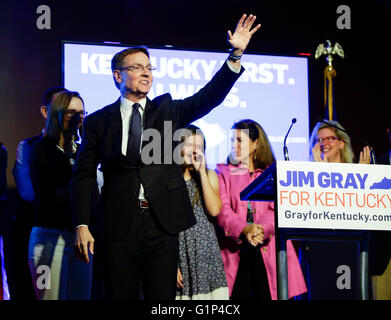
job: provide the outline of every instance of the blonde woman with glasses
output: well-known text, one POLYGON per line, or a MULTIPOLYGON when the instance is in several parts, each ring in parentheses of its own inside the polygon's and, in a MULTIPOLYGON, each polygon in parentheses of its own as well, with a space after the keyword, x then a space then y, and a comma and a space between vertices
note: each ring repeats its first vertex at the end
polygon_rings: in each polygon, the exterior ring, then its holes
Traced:
MULTIPOLYGON (((310 161, 323 162, 346 163, 354 163, 354 153, 351 144, 350 138, 343 127, 336 121, 328 121, 330 125, 324 122, 318 122, 313 129, 310 139, 310 161)), ((369 164, 371 161, 370 148, 366 145, 360 153, 359 164, 369 164)))

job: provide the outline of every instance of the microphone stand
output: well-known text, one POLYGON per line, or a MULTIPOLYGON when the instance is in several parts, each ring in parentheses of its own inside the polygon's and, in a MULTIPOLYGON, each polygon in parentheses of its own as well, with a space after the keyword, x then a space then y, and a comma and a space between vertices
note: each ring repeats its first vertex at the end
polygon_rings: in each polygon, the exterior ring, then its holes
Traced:
POLYGON ((286 135, 285 134, 284 143, 283 151, 284 153, 284 157, 285 161, 289 161, 289 158, 288 149, 286 145, 286 141, 290 131, 294 123, 296 123, 296 118, 293 118, 290 126, 286 135))

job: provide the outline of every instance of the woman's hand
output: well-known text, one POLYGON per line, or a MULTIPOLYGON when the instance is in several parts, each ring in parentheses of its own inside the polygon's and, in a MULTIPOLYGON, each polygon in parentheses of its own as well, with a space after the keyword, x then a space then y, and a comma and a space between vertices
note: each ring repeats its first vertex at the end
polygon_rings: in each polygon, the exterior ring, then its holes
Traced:
POLYGON ((360 152, 360 156, 359 163, 362 164, 370 164, 371 162, 371 151, 369 147, 367 146, 363 148, 364 149, 360 152))
POLYGON ((193 154, 192 162, 194 170, 198 173, 202 173, 200 172, 206 173, 206 168, 205 157, 203 153, 199 151, 194 151, 193 154))
POLYGON ((255 224, 250 224, 245 227, 242 232, 245 236, 247 240, 251 245, 255 247, 259 244, 263 244, 264 236, 264 230, 262 226, 263 225, 255 224))
POLYGON ((82 120, 79 113, 76 112, 69 120, 68 125, 68 130, 70 134, 75 135, 76 135, 77 131, 81 125, 82 121, 82 120))
POLYGON ((319 142, 315 144, 314 148, 312 148, 313 158, 314 156, 314 161, 319 162, 327 162, 327 157, 325 154, 323 159, 321 155, 322 154, 321 147, 321 143, 319 142))
POLYGON ((183 283, 183 278, 180 270, 178 266, 177 273, 177 288, 179 288, 183 289, 184 288, 183 283))

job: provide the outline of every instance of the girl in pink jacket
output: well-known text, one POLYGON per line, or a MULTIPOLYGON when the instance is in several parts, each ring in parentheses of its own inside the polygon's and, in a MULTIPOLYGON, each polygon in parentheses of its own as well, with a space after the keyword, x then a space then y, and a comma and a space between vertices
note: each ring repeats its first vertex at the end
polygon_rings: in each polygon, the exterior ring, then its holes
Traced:
MULTIPOLYGON (((246 299, 277 300, 276 257, 274 219, 274 203, 269 201, 240 201, 240 192, 259 176, 267 167, 275 161, 268 138, 260 125, 254 121, 247 119, 234 123, 231 141, 232 145, 232 151, 229 157, 229 164, 218 164, 217 168, 220 186, 220 194, 222 202, 222 209, 217 218, 218 225, 224 230, 219 235, 220 246, 224 264, 229 292, 231 299, 246 299)), ((287 241, 287 250, 289 298, 304 293, 307 289, 299 262, 294 248, 291 241, 287 241)))

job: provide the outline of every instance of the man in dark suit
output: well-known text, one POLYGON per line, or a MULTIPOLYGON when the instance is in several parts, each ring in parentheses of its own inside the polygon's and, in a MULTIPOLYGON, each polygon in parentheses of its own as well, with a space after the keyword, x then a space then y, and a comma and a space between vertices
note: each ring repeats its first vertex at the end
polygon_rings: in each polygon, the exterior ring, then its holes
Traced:
MULTIPOLYGON (((7 182, 6 173, 7 169, 8 155, 7 151, 2 142, 0 142, 0 246, 3 246, 3 243, 8 244, 3 238, 5 229, 9 223, 7 223, 9 219, 6 219, 6 212, 7 188, 7 182)), ((6 292, 3 292, 3 288, 6 287, 4 283, 5 283, 5 279, 3 279, 3 267, 5 271, 6 269, 7 277, 10 269, 6 264, 6 260, 1 251, 0 254, 0 300, 9 299, 9 298, 6 292)))
MULTIPOLYGON (((372 277, 372 291, 374 300, 390 300, 391 298, 391 231, 373 231, 371 232, 370 261, 370 274, 372 277)), ((391 165, 391 120, 389 120, 387 124, 386 131, 388 142, 388 148, 387 152, 377 157, 377 164, 387 165, 391 165)))
POLYGON ((114 56, 112 62, 113 79, 122 96, 116 102, 96 112, 84 120, 82 143, 75 166, 72 184, 74 222, 76 229, 76 249, 83 260, 89 261, 89 254, 93 254, 94 240, 88 228, 90 207, 90 191, 96 180, 96 167, 100 162, 104 177, 104 184, 101 194, 102 199, 104 252, 107 298, 112 299, 139 299, 140 280, 145 299, 175 299, 178 253, 178 233, 194 225, 195 220, 180 167, 177 163, 158 163, 146 164, 147 153, 143 152, 143 146, 157 141, 142 141, 140 132, 152 129, 159 132, 161 140, 159 144, 161 159, 170 159, 175 145, 171 137, 166 136, 167 123, 171 125, 170 132, 181 128, 205 115, 222 102, 243 71, 240 63, 240 59, 252 36, 261 26, 252 27, 256 17, 243 15, 239 21, 234 33, 228 32, 228 40, 232 47, 229 57, 210 82, 196 94, 183 100, 173 100, 168 93, 150 100, 146 97, 152 85, 153 77, 148 51, 142 47, 125 49, 114 56))
POLYGON ((389 120, 386 127, 386 133, 388 140, 388 147, 389 147, 387 152, 381 155, 377 158, 377 163, 380 164, 391 165, 391 120, 389 120))

